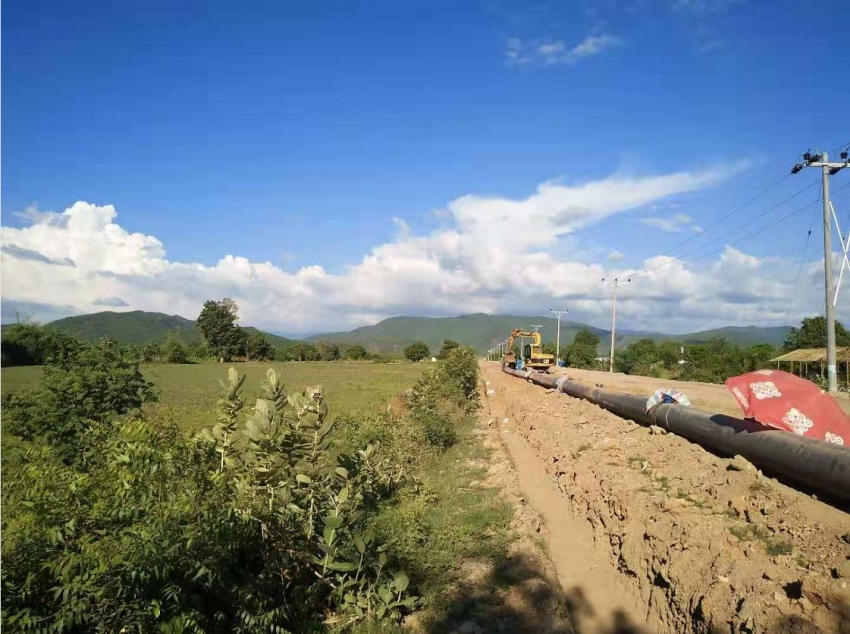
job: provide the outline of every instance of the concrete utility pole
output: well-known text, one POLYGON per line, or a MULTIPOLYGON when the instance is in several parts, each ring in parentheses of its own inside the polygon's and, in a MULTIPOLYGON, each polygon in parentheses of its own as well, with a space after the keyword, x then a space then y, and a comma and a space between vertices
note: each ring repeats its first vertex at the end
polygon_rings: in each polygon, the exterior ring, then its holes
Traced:
MULTIPOLYGON (((616 333, 616 311, 618 295, 618 285, 630 282, 630 278, 623 280, 619 280, 618 278, 614 278, 611 282, 614 291, 613 298, 612 323, 610 356, 609 359, 609 372, 613 374, 614 368, 615 347, 616 333)), ((603 277, 603 282, 606 280, 603 277)))
POLYGON ((569 312, 567 309, 550 309, 550 313, 557 315, 557 324, 556 347, 556 366, 559 366, 560 358, 560 328, 561 318, 563 314, 569 312))
POLYGON ((820 167, 822 172, 823 231, 824 235, 824 275, 826 303, 827 347, 827 361, 828 391, 835 394, 838 390, 837 383, 837 365, 835 323, 835 305, 833 295, 832 253, 831 236, 831 205, 829 197, 829 176, 833 175, 850 164, 848 160, 848 153, 845 149, 841 154, 842 163, 829 163, 827 151, 820 155, 807 152, 803 155, 804 163, 795 165, 791 174, 799 173, 804 167, 820 167))

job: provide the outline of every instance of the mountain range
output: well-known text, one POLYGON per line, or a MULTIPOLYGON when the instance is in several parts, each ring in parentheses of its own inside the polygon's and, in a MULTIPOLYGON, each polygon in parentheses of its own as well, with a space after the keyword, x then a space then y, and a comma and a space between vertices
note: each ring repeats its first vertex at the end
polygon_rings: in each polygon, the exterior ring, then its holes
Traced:
MULTIPOLYGON (((346 345, 361 344, 371 351, 385 353, 399 353, 412 342, 423 341, 436 350, 444 339, 451 339, 470 346, 483 353, 505 339, 513 328, 532 330, 531 325, 539 325, 543 342, 556 342, 557 320, 551 317, 471 314, 457 317, 439 318, 401 316, 386 319, 376 324, 344 332, 328 333, 311 336, 307 340, 312 342, 325 341, 346 345)), ((721 328, 677 335, 633 330, 618 331, 616 346, 623 347, 642 338, 650 338, 656 341, 680 341, 684 343, 700 343, 715 337, 721 337, 743 346, 762 343, 781 346, 790 328, 785 326, 771 327, 743 326, 721 328)), ((600 350, 610 349, 611 332, 582 323, 562 319, 560 329, 561 348, 572 343, 576 333, 585 328, 600 336, 600 350)))
MULTIPOLYGON (((310 336, 304 340, 313 343, 324 341, 346 346, 359 344, 374 352, 400 356, 405 347, 414 342, 423 341, 435 350, 448 338, 473 347, 482 354, 507 337, 512 328, 530 329, 531 325, 540 325, 544 342, 555 341, 557 321, 552 317, 473 314, 447 318, 398 316, 386 319, 376 324, 342 332, 334 332, 310 336)), ((172 338, 185 343, 200 342, 201 336, 194 321, 176 315, 139 311, 122 312, 104 311, 98 313, 62 318, 47 325, 83 340, 93 342, 106 335, 121 343, 140 345, 164 342, 172 338)), ((721 336, 742 346, 763 343, 781 345, 790 328, 785 326, 769 327, 746 326, 729 327, 676 335, 632 330, 617 331, 617 347, 622 347, 644 337, 659 341, 671 340, 686 343, 697 343, 721 336)), ((588 328, 600 337, 600 351, 610 348, 610 331, 578 322, 561 320, 561 346, 570 345, 579 329, 588 328)), ((287 348, 299 341, 294 339, 263 332, 275 348, 287 348)), ((246 327, 250 332, 256 328, 246 327)))
MULTIPOLYGON (((136 311, 123 312, 103 311, 97 313, 68 317, 51 322, 46 326, 59 330, 80 340, 94 342, 106 336, 122 344, 144 345, 151 343, 161 344, 171 339, 187 344, 200 342, 202 338, 195 322, 180 316, 154 312, 136 311)), ((273 347, 285 348, 297 343, 295 340, 263 332, 273 347)), ((253 327, 243 327, 247 332, 258 331, 253 327)))

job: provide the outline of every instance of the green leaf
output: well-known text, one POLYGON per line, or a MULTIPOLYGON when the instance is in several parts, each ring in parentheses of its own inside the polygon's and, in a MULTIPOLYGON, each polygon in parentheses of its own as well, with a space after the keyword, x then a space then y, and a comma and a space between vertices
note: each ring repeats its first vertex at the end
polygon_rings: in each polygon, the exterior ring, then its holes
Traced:
POLYGON ((325 525, 333 529, 339 529, 343 525, 343 521, 341 517, 335 514, 331 514, 326 516, 323 520, 325 525))
POLYGON ((326 544, 331 545, 333 544, 335 534, 332 528, 326 526, 323 531, 323 538, 326 544))
POLYGON ((402 592, 407 589, 409 584, 409 580, 407 576, 403 571, 400 571, 395 574, 393 579, 393 583, 395 587, 398 592, 402 592))
POLYGON ((312 483, 312 479, 308 476, 305 474, 300 473, 296 475, 296 480, 300 483, 306 484, 310 484, 312 483))
POLYGON ((366 545, 363 539, 359 536, 354 536, 354 542, 357 549, 360 554, 365 554, 366 545))
POLYGON ((333 570, 347 572, 353 571, 357 569, 357 565, 353 563, 349 562, 334 561, 334 562, 329 563, 327 567, 333 570))
POLYGON ((350 491, 349 487, 346 486, 339 492, 338 497, 338 502, 341 504, 345 503, 345 502, 348 498, 350 491))

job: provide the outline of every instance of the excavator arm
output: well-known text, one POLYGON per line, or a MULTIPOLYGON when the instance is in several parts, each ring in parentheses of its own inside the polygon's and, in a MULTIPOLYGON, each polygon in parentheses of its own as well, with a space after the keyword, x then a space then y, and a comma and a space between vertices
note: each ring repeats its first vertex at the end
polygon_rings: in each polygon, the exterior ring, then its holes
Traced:
POLYGON ((507 351, 502 361, 503 366, 507 366, 515 369, 517 365, 517 357, 513 351, 513 345, 517 337, 526 337, 531 339, 532 343, 525 346, 525 350, 521 351, 521 355, 525 366, 540 371, 547 372, 550 367, 554 366, 554 355, 546 354, 542 353, 542 337, 539 332, 525 331, 521 329, 513 329, 507 341, 507 351))

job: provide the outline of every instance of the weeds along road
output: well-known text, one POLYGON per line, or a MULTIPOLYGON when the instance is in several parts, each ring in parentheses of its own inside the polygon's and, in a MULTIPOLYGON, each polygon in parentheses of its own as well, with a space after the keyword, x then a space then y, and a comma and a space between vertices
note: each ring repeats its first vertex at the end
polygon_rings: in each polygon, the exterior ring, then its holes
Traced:
POLYGON ((497 363, 482 363, 483 378, 495 393, 487 397, 484 414, 511 456, 523 496, 545 522, 548 549, 562 587, 562 597, 576 631, 583 633, 629 631, 623 624, 630 623, 651 632, 850 632, 850 514, 765 476, 746 461, 717 456, 684 439, 626 421, 587 402, 544 389, 502 373, 497 363))

